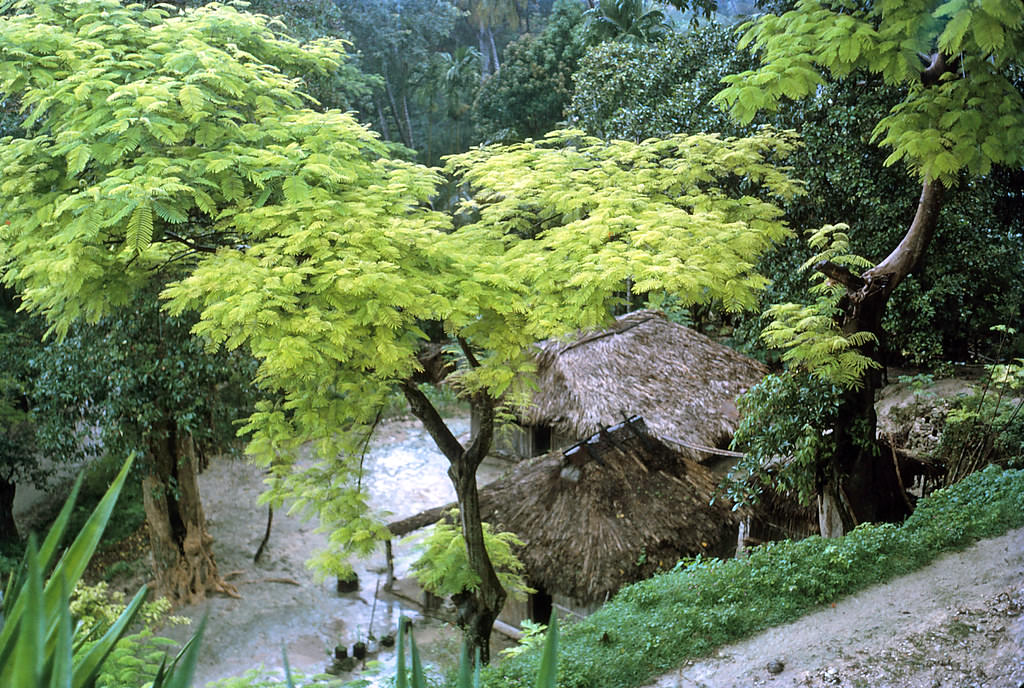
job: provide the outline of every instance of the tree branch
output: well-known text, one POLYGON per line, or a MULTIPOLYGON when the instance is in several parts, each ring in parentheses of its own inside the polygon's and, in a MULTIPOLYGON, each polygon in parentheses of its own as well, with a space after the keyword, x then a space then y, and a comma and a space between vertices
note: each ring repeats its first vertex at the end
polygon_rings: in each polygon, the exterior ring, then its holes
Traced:
POLYGON ((410 379, 401 383, 402 391, 410 406, 412 413, 420 420, 439 448, 452 465, 460 461, 465 451, 461 444, 448 427, 426 395, 410 379))
POLYGON ((946 55, 939 51, 926 58, 922 56, 926 61, 928 65, 922 72, 920 78, 923 85, 928 86, 932 86, 938 83, 943 75, 947 73, 954 72, 958 69, 959 58, 954 58, 947 61, 946 55))
POLYGON ((219 248, 218 246, 206 245, 198 243, 175 232, 165 229, 163 233, 169 238, 184 245, 195 252, 208 253, 214 253, 219 248))
POLYGON ((823 274, 831 280, 845 286, 850 291, 856 291, 862 289, 865 285, 865 281, 859 276, 851 272, 847 267, 838 265, 826 260, 824 260, 814 265, 814 269, 823 274))
POLYGON ((480 363, 473 353, 469 344, 462 336, 456 337, 461 349, 466 357, 469 364, 472 368, 476 368, 480 367, 480 363))
POLYGON ((903 279, 917 269, 935 232, 945 190, 944 185, 935 179, 924 182, 916 214, 906 234, 898 246, 880 263, 863 274, 865 280, 869 282, 883 281, 886 292, 890 294, 903 279))

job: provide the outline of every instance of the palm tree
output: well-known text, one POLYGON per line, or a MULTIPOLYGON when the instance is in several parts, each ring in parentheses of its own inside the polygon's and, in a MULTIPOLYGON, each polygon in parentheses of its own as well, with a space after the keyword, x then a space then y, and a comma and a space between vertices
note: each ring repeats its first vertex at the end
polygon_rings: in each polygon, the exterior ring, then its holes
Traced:
POLYGON ((666 20, 666 16, 652 0, 599 0, 595 6, 585 12, 586 20, 584 31, 585 38, 588 45, 594 45, 608 40, 638 44, 651 43, 665 36, 671 28, 666 20))
POLYGON ((444 79, 446 100, 448 108, 448 115, 455 123, 455 150, 459 152, 463 151, 462 140, 462 121, 470 110, 481 80, 482 56, 478 49, 471 46, 459 46, 454 54, 442 53, 440 58, 447 67, 444 79))

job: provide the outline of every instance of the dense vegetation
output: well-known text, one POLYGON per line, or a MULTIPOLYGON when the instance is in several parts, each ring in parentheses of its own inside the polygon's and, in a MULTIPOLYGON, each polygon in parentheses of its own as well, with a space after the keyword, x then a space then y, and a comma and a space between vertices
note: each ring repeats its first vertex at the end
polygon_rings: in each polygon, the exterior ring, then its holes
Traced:
MULTIPOLYGON (((295 502, 330 530, 330 548, 314 563, 335 576, 389 535, 368 508, 360 474, 362 448, 383 414, 398 403, 420 419, 447 458, 462 510, 443 542, 465 547, 464 572, 435 572, 461 601, 459 623, 487 661, 489 630, 507 589, 483 542, 509 536, 486 530, 477 510, 476 468, 491 446, 496 418, 527 396, 532 342, 603 324, 622 309, 647 304, 770 361, 778 370, 739 403, 747 418, 736 440, 748 456, 737 470, 825 504, 827 533, 840 534, 858 522, 903 519, 906 506, 878 471, 872 398, 886 364, 925 366, 941 373, 955 363, 995 363, 982 394, 951 409, 937 460, 954 483, 990 463, 1019 465, 1024 448, 1020 417, 1024 336, 1007 326, 1024 320, 1024 8, 1006 1, 763 2, 766 14, 736 33, 731 22, 756 8, 745 2, 651 1, 256 0, 247 7, 201 3, 128 5, 112 0, 21 0, 0 15, 0 271, 0 564, 20 549, 12 513, 15 483, 42 485, 64 461, 93 462, 95 483, 132 452, 138 456, 121 526, 148 520, 158 592, 182 603, 232 589, 218 575, 195 476, 208 459, 231 449, 240 424, 251 455, 271 472, 270 503, 295 502), (454 437, 428 387, 444 382, 481 421, 466 443, 454 437), (320 462, 299 470, 296 457, 310 445, 320 462), (794 457, 781 472, 760 471, 779 454, 794 457)), ((568 631, 563 685, 620 685, 868 583, 870 557, 886 557, 889 572, 910 570, 939 551, 926 515, 940 510, 957 544, 1017 524, 1007 513, 1020 474, 985 471, 919 507, 905 525, 859 528, 838 545, 817 539, 768 547, 743 562, 700 562, 625 592, 604 612, 568 631), (772 584, 780 570, 800 584, 756 611, 728 605, 772 584), (595 632, 609 614, 650 634, 628 650, 595 632)), ((515 686, 533 670, 529 652, 491 677, 515 686)), ((749 481, 729 488, 736 499, 757 499, 749 481)))

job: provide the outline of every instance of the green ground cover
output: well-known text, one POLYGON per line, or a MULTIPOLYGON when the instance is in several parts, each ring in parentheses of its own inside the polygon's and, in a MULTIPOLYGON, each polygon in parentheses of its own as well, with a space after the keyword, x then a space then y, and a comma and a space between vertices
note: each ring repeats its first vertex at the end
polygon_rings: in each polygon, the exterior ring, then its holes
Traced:
MULTIPOLYGON (((945 552, 961 549, 980 539, 1000 535, 1012 528, 1024 526, 1024 471, 989 468, 922 500, 911 517, 903 524, 863 525, 841 539, 826 540, 816 536, 804 540, 771 543, 755 548, 746 559, 700 559, 682 563, 673 570, 625 588, 596 614, 563 629, 558 674, 559 688, 632 688, 691 659, 709 655, 715 648, 799 617, 816 608, 862 589, 921 568, 945 552)), ((484 670, 483 685, 488 688, 525 688, 533 685, 541 654, 534 649, 484 670)))

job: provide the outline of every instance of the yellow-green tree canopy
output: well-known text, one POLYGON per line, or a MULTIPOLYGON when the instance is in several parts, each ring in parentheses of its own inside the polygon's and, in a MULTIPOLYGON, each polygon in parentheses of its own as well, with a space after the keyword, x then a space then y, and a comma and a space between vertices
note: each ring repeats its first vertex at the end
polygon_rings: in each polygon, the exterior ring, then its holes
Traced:
POLYGON ((421 367, 417 355, 430 330, 462 343, 468 364, 460 373, 464 391, 497 399, 530 364, 528 352, 534 341, 602 323, 626 292, 675 295, 685 303, 716 301, 728 308, 750 308, 766 280, 753 268, 763 250, 788 232, 772 199, 801 192, 776 164, 797 144, 791 135, 767 131, 746 140, 703 135, 640 142, 606 142, 571 131, 510 147, 482 148, 451 159, 443 172, 388 159, 380 142, 348 114, 309 110, 294 73, 334 69, 345 60, 341 44, 327 40, 303 46, 275 32, 266 19, 217 4, 181 12, 101 0, 21 2, 0 24, 0 94, 24 107, 23 134, 0 141, 0 244, 4 282, 22 293, 26 307, 45 313, 59 335, 78 317, 96 318, 156 280, 171 312, 197 311, 195 333, 214 347, 247 347, 260 363, 257 379, 264 398, 246 426, 255 458, 276 468, 275 499, 290 497, 337 525, 336 544, 363 552, 385 533, 365 517, 365 496, 358 492, 357 444, 396 385, 407 384, 421 367), (455 217, 431 209, 444 173, 453 178, 467 200, 455 217), (322 462, 303 472, 291 471, 299 446, 312 439, 322 462))
POLYGON ((875 139, 894 150, 887 162, 905 161, 922 178, 950 183, 961 169, 974 174, 987 174, 993 164, 1020 165, 1024 160, 1024 99, 1011 79, 1011 69, 1019 69, 1024 51, 1024 5, 1016 0, 884 0, 875 2, 799 0, 793 10, 778 16, 766 15, 749 24, 739 47, 749 46, 761 58, 761 68, 726 78, 729 87, 718 97, 740 121, 750 121, 759 110, 773 110, 781 97, 798 99, 813 93, 827 72, 834 77, 844 77, 860 70, 881 75, 888 84, 907 86, 907 96, 875 128, 875 139))

